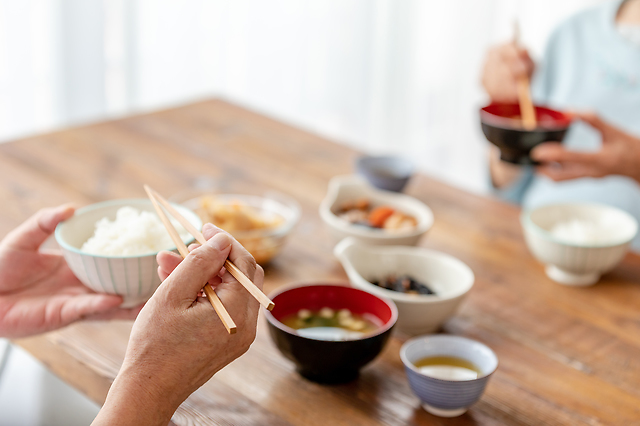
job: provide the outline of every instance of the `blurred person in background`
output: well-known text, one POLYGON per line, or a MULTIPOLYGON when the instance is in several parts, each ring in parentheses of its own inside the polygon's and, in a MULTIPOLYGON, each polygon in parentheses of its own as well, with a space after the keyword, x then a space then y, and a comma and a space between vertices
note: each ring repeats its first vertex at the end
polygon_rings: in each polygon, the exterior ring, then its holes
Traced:
MULTIPOLYGON (((557 143, 543 143, 532 151, 531 157, 541 163, 539 167, 519 166, 500 161, 498 149, 492 146, 490 168, 492 184, 499 196, 528 208, 559 202, 598 202, 623 209, 640 221, 640 0, 617 0, 607 2, 574 15, 558 27, 551 36, 542 60, 536 65, 526 50, 509 43, 492 48, 487 54, 481 82, 492 101, 517 103, 516 79, 524 74, 532 78, 532 96, 536 104, 573 112, 578 120, 573 124, 562 145, 557 143)), ((640 249, 640 237, 633 242, 634 249, 640 249)))

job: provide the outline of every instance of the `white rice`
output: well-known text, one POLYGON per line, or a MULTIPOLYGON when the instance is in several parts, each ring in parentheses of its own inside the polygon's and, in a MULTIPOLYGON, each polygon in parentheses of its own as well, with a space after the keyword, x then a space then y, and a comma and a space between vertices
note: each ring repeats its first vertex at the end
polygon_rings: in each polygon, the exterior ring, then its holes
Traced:
POLYGON ((554 225, 550 231, 553 236, 560 241, 570 244, 598 246, 620 243, 626 236, 623 229, 610 220, 605 220, 595 220, 573 219, 559 222, 554 225))
MULTIPOLYGON (((96 222, 94 235, 83 244, 81 250, 91 254, 109 256, 133 256, 152 253, 171 248, 175 246, 160 219, 154 212, 141 211, 129 206, 118 209, 115 221, 111 221, 106 217, 96 222)), ((172 223, 185 243, 191 240, 190 234, 177 222, 171 218, 172 223)))

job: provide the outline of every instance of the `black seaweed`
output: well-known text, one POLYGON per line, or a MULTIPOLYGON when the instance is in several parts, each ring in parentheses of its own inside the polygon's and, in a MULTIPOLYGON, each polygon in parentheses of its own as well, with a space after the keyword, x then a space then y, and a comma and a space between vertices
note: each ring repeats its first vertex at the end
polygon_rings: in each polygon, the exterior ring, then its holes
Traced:
POLYGON ((391 275, 380 281, 371 281, 371 283, 378 286, 390 290, 410 294, 418 294, 427 295, 434 294, 436 293, 425 284, 420 282, 407 275, 396 277, 395 275, 391 275))

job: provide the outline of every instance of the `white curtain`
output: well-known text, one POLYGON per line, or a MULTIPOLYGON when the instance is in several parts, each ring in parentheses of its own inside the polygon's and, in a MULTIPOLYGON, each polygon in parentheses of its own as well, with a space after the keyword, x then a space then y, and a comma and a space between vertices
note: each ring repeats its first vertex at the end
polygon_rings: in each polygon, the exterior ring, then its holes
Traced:
POLYGON ((589 0, 320 0, 0 0, 0 141, 59 127, 173 105, 212 96, 219 96, 366 151, 402 154, 412 158, 425 172, 478 193, 486 190, 486 144, 479 130, 477 109, 484 100, 478 80, 484 54, 489 45, 510 39, 513 20, 520 20, 523 40, 538 57, 552 28, 569 14, 600 1, 589 0))

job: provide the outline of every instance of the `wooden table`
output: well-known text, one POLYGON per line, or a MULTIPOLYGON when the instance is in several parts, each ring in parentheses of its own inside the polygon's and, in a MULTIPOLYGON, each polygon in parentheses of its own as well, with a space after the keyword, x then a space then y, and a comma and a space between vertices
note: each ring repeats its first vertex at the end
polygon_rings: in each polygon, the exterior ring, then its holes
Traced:
MULTIPOLYGON (((404 337, 394 337, 381 356, 363 370, 359 379, 346 385, 322 386, 300 378, 271 342, 262 318, 257 339, 248 353, 222 371, 186 401, 174 415, 174 424, 275 425, 296 424, 300 425, 555 424, 640 424, 640 256, 628 254, 623 263, 592 288, 570 288, 551 282, 523 244, 517 208, 488 198, 472 195, 420 175, 412 180, 406 192, 428 204, 435 211, 435 225, 420 245, 452 254, 468 264, 476 274, 476 284, 454 318, 445 323, 444 332, 466 336, 486 343, 497 353, 500 363, 482 399, 462 417, 442 420, 423 411, 408 385, 398 353, 404 337)), ((223 191, 236 192, 274 189, 297 198, 302 206, 302 219, 282 252, 266 270, 266 292, 288 283, 319 281, 346 282, 346 276, 332 254, 333 243, 325 233, 316 209, 332 176, 351 172, 356 151, 221 101, 213 100, 165 111, 72 129, 0 145, 0 232, 1 236, 39 208, 71 201, 83 204, 122 197, 144 197, 144 182, 168 196, 212 177, 223 191)), ((123 360, 130 323, 87 323, 17 342, 67 382, 101 404, 123 360)))

